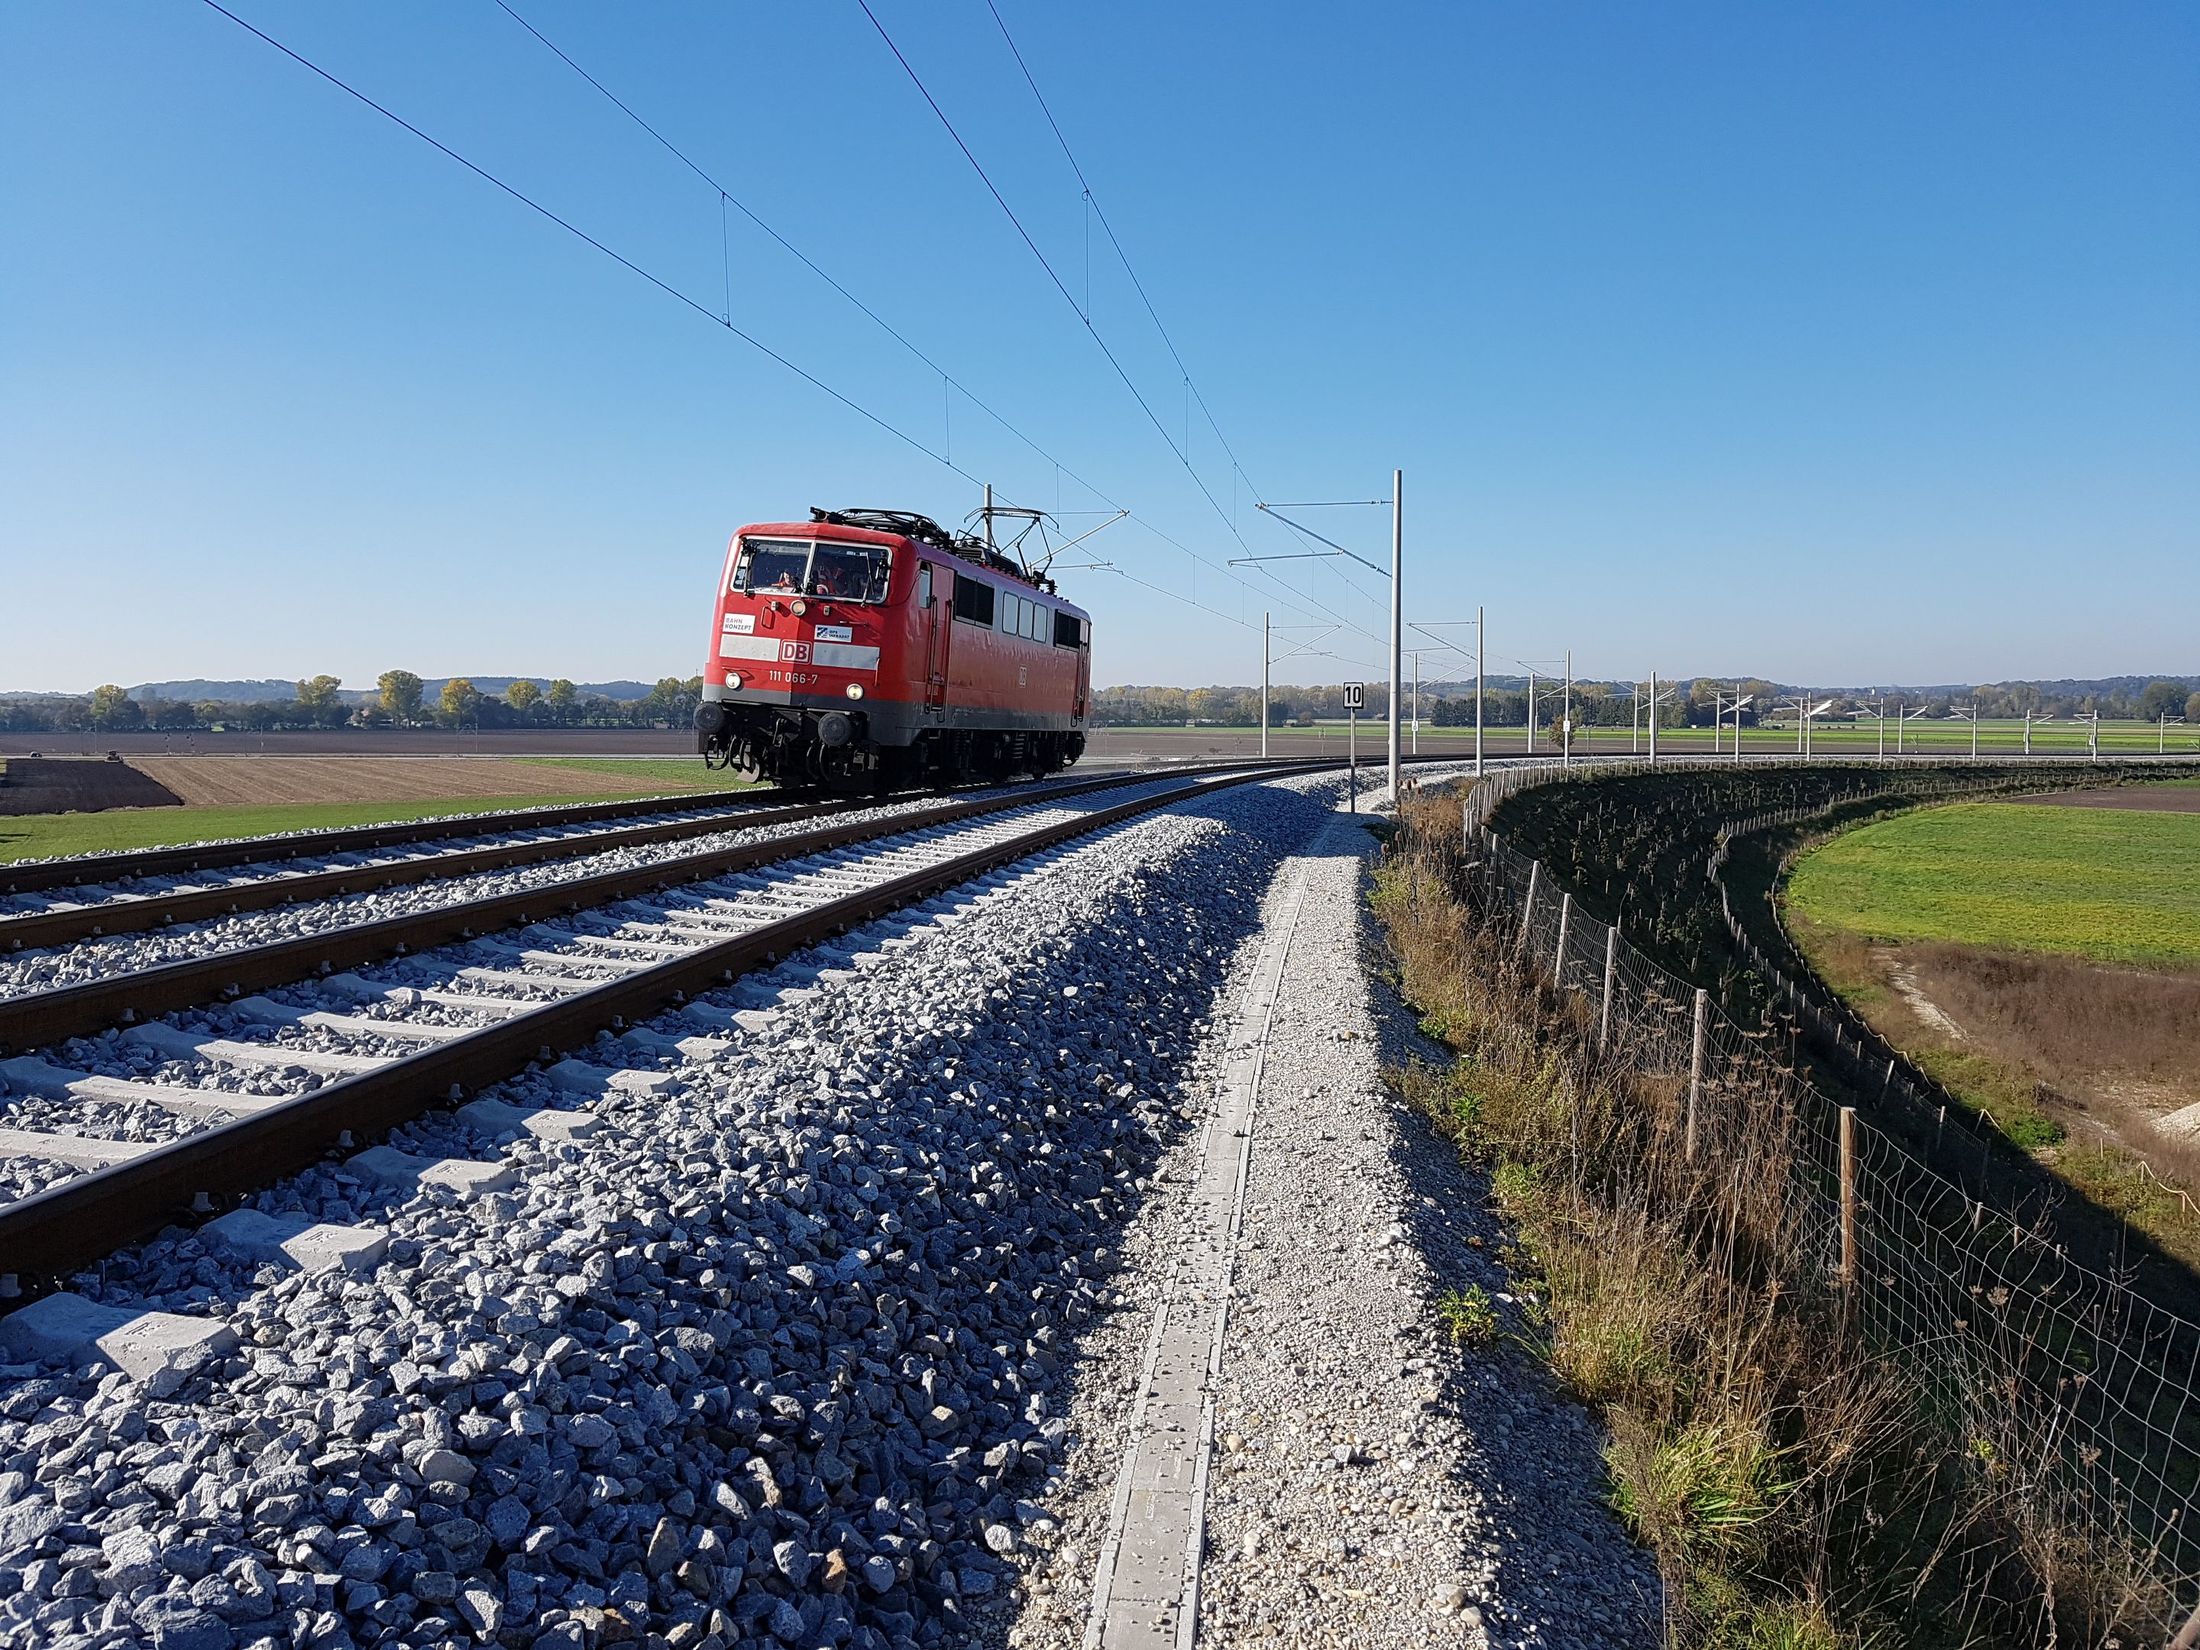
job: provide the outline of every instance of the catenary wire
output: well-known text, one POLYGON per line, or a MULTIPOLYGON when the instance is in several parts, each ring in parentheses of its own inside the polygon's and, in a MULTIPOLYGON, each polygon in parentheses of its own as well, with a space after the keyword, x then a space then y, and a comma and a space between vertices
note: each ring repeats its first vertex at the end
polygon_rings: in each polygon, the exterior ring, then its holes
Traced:
MULTIPOLYGON (((1036 79, 994 0, 986 0, 989 11, 1073 173, 1093 214, 1099 221, 1108 240, 1177 369, 1187 390, 1199 406, 1205 420, 1228 459, 1231 469, 1257 496, 1260 490, 1253 482, 1212 412, 1127 253, 1036 79)), ((1375 605, 1381 599, 1366 591, 1340 569, 1336 569, 1337 576, 1363 600, 1375 605)), ((1354 625, 1350 627, 1380 644, 1383 639, 1354 625)), ((1179 457, 1188 464, 1188 455, 1179 452, 1179 457)), ((1088 312, 1086 318, 1088 328, 1091 324, 1088 312)))
POLYGON ((627 257, 318 64, 226 8, 216 0, 202 2, 222 16, 591 247, 749 345, 882 430, 978 486, 980 480, 922 441, 851 398, 662 278, 627 257))
MULTIPOLYGON (((915 436, 865 406, 653 272, 623 254, 330 71, 214 0, 203 0, 209 8, 563 230, 736 337, 869 422, 977 487, 981 479, 915 436)), ((1148 530, 1199 562, 1205 560, 1148 522, 1134 516, 1148 530)), ((1241 628, 1252 629, 1248 621, 1232 618, 1241 628)), ((1205 609, 1227 619, 1219 610, 1205 609)), ((1165 592, 1181 600, 1180 593, 1165 592)))
POLYGON ((857 3, 940 122, 1072 310, 1076 312, 1095 343, 1233 538, 1250 553, 1249 547, 1229 515, 1145 397, 1081 305, 1033 239, 953 123, 866 0, 857 3))
POLYGON ((1226 435, 1220 428, 1119 239, 1014 38, 993 0, 987 0, 988 8, 1074 174, 1087 200, 1185 383, 1237 474, 1252 485, 1226 435))
MULTIPOLYGON (((1169 546, 1253 594, 1259 594, 1241 578, 1168 535, 1079 474, 957 378, 893 324, 750 207, 701 164, 505 0, 496 0, 499 9, 579 76, 731 206, 955 390, 1044 461, 1053 464, 1081 488, 1127 515, 1169 546)), ((1255 575, 1263 578, 1287 599, 1294 594, 1271 575, 1255 575)), ((952 464, 950 455, 936 455, 966 477, 969 473, 952 464)), ((1310 598, 1330 619, 1342 617, 1320 606, 1318 598, 1310 598)), ((1346 621, 1350 627, 1378 642, 1380 638, 1346 621)), ((1248 630, 1249 622, 1222 614, 1248 630)), ((1287 600, 1290 612, 1308 611, 1287 600)), ((1217 437, 1228 448, 1218 428, 1217 437)))

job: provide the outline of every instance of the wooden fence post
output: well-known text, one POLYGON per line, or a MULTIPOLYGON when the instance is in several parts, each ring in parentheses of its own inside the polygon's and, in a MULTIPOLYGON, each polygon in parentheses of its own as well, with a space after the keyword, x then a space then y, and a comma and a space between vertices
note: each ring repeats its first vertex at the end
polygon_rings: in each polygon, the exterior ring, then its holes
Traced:
POLYGON ((1540 861, 1531 861, 1531 873, 1524 902, 1522 919, 1515 950, 1526 952, 1540 872, 1540 861))
POLYGON ((1707 1046, 1708 1020, 1708 991, 1698 986, 1695 990, 1690 1078, 1684 1132, 1684 1150, 1686 1161, 1693 1162, 1696 1156, 1699 1108, 1707 1046))
POLYGON ((2193 1614, 2170 1643, 2168 1650, 2196 1650, 2200 1645, 2200 1608, 2196 1608, 2193 1614))
POLYGON ((1844 1105, 1839 1114, 1838 1151, 1840 1210, 1840 1278, 1844 1293, 1853 1292, 1857 1268, 1857 1187, 1855 1141, 1855 1109, 1844 1105))
POLYGON ((1557 991, 1564 991, 1563 973, 1571 914, 1571 892, 1562 893, 1562 904, 1551 974, 1553 988, 1557 991))
POLYGON ((1616 969, 1616 951, 1619 940, 1619 932, 1616 921, 1608 928, 1604 963, 1599 1028, 1599 1047, 1601 1051, 1608 1046, 1616 969))

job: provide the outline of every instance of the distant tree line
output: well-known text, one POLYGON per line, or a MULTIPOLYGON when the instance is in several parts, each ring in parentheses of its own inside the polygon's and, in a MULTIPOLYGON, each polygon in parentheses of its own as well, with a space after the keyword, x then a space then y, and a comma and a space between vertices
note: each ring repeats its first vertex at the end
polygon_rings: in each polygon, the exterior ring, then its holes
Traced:
MULTIPOLYGON (((630 701, 579 691, 570 680, 516 680, 501 696, 479 692, 468 678, 451 678, 431 703, 417 673, 394 669, 380 674, 375 695, 363 704, 342 697, 340 679, 326 674, 299 681, 291 701, 139 700, 112 683, 83 696, 0 699, 0 732, 249 731, 406 727, 455 729, 685 726, 700 693, 701 677, 659 679, 647 695, 630 701)), ((2152 721, 2167 713, 2200 727, 2200 685, 2161 678, 2130 692, 2049 693, 2034 684, 1987 685, 1956 696, 1941 690, 1922 700, 1928 717, 1943 718, 1974 703, 1983 717, 2051 716, 2063 719, 2096 712, 2106 719, 2152 721)), ((1122 685, 1098 689, 1092 697, 1096 723, 1121 726, 1258 725, 1260 689, 1235 686, 1182 687, 1122 685)), ((1576 726, 1629 727, 1645 715, 1647 688, 1581 680, 1572 686, 1572 711, 1576 726)), ((1717 708, 1731 706, 1735 683, 1698 679, 1660 686, 1657 716, 1661 726, 1709 726, 1717 708)), ((1276 685, 1270 692, 1270 725, 1301 725, 1342 716, 1342 684, 1276 685)), ((1423 720, 1440 727, 1473 726, 1476 707, 1471 685, 1427 685, 1419 700, 1423 720)), ((1792 718, 1795 690, 1756 678, 1739 683, 1745 726, 1792 718)), ((1530 715, 1525 683, 1486 686, 1482 718, 1487 727, 1524 727, 1530 715)), ((1562 714, 1562 683, 1538 680, 1533 713, 1538 728, 1554 727, 1562 714)), ((1872 697, 1807 694, 1813 706, 1831 698, 1827 721, 1873 709, 1872 697)), ((1366 682, 1363 716, 1386 715, 1387 684, 1366 682)))
POLYGON ((0 700, 0 732, 179 732, 223 730, 265 731, 408 727, 449 729, 685 726, 700 693, 701 677, 660 679, 646 696, 626 701, 579 692, 570 680, 516 680, 501 696, 482 693, 465 677, 449 679, 433 703, 425 700, 423 679, 410 671, 390 670, 380 675, 375 696, 360 704, 342 698, 340 678, 325 674, 297 682, 294 699, 245 702, 135 699, 122 687, 108 683, 83 696, 0 700))

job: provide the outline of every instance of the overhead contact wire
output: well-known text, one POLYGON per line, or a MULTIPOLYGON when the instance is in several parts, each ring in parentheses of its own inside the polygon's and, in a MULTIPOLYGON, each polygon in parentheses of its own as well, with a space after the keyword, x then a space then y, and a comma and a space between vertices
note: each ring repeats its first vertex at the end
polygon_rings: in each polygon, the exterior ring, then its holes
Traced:
POLYGON ((1098 218, 1109 241, 1192 396, 1239 476, 1246 475, 1230 443, 1220 428, 1104 211, 1023 55, 993 0, 987 0, 988 8, 1072 170, 1093 215, 1098 218))
MULTIPOLYGON (((995 0, 986 0, 989 11, 1013 57, 1077 181, 1090 214, 1098 220, 1160 337, 1178 370, 1187 395, 1198 405, 1206 422, 1228 459, 1230 470, 1258 495, 1259 489, 1254 485, 1207 403, 1138 273, 1090 183, 1021 50, 1007 26, 995 0)), ((1337 574, 1352 591, 1370 604, 1377 603, 1380 599, 1367 592, 1339 569, 1337 574)), ((1383 638, 1345 620, 1347 626, 1382 646, 1383 638)), ((1232 534, 1242 546, 1245 541, 1235 528, 1234 513, 1224 519, 1230 523, 1232 534)), ((1179 451, 1180 460, 1190 469, 1188 451, 1179 451)), ((1220 505, 1209 492, 1209 501, 1220 513, 1220 505)), ((1343 618, 1332 609, 1324 609, 1332 618, 1343 618)), ((1088 328, 1091 324, 1088 301, 1086 319, 1088 328)), ((1188 450, 1188 430, 1185 443, 1188 450)))
MULTIPOLYGON (((868 422, 974 485, 984 485, 979 477, 808 370, 702 303, 311 59, 214 0, 202 0, 213 11, 561 229, 735 337, 868 422)), ((923 353, 728 193, 719 189, 726 198, 923 360, 923 353)), ((638 115, 515 13, 511 15, 532 33, 718 190, 720 186, 638 115)), ((1043 457, 1051 456, 973 394, 969 398, 1043 457)), ((1141 517, 1132 516, 1151 532, 1200 562, 1205 560, 1141 517)), ((1100 497, 1107 497, 1064 466, 1065 473, 1100 497)))
MULTIPOLYGON (((1225 567, 1219 566, 1161 530, 1143 516, 1129 511, 1107 492, 1087 480, 1074 469, 1059 459, 1012 421, 1000 413, 983 398, 971 390, 969 386, 947 370, 898 328, 788 238, 778 229, 759 215, 729 189, 706 168, 667 136, 637 110, 532 23, 505 0, 495 0, 498 7, 525 31, 612 104, 720 197, 721 207, 729 204, 765 234, 848 302, 930 370, 938 374, 944 383, 962 394, 975 406, 1044 461, 1054 465, 1078 485, 1113 508, 1125 511, 1134 520, 1184 555, 1235 583, 1252 594, 1251 587, 1225 567)), ((937 457, 957 473, 969 479, 969 473, 951 462, 951 445, 945 454, 931 454, 929 449, 925 449, 929 456, 937 457)), ((1313 617, 1313 613, 1288 599, 1285 604, 1290 611, 1313 617)), ((1270 575, 1259 575, 1277 586, 1278 591, 1288 594, 1288 590, 1270 575)), ((728 316, 730 320, 730 260, 728 266, 728 316)), ((1342 618, 1332 610, 1319 609, 1328 618, 1342 618)), ((1217 428, 1216 435, 1227 451, 1228 444, 1217 428)), ((1380 638, 1367 631, 1360 632, 1379 642, 1380 638)), ((1190 390, 1196 399, 1198 392, 1195 384, 1190 390)), ((995 190, 995 199, 1001 198, 995 190)), ((1122 255, 1118 244, 1118 257, 1122 255)), ((1038 250, 1034 245, 1033 250, 1036 255, 1038 250)), ((1243 625, 1243 620, 1233 620, 1243 625)), ((972 165, 977 165, 972 156, 972 165)), ((1005 201, 1002 208, 1007 209, 1005 201)))
POLYGON ((717 325, 882 430, 977 485, 983 483, 914 436, 869 409, 673 285, 627 257, 318 64, 226 8, 217 0, 202 0, 211 9, 565 231, 717 325))
POLYGON ((1052 283, 1079 318, 1109 363, 1234 539, 1250 553, 1250 548, 1218 500, 1168 430, 1076 298, 1039 247, 920 76, 872 10, 869 0, 856 1, 907 75, 1049 277, 1052 283))

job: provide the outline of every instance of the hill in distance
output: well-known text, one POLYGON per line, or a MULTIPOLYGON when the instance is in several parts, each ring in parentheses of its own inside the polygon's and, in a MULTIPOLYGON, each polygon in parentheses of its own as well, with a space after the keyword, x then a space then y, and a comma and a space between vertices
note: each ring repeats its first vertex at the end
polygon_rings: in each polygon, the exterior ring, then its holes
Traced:
MULTIPOLYGON (((626 702, 647 698, 655 684, 629 680, 615 680, 607 682, 575 684, 577 693, 583 697, 598 695, 615 701, 626 702)), ((472 675, 467 677, 482 694, 501 698, 515 681, 532 680, 537 687, 546 689, 552 679, 548 676, 530 677, 472 675)), ((438 698, 450 678, 423 678, 423 699, 430 702, 438 698)))
POLYGON ((126 691, 133 700, 195 701, 206 700, 242 703, 288 701, 296 697, 296 684, 292 681, 275 679, 241 680, 190 679, 133 686, 126 691))

